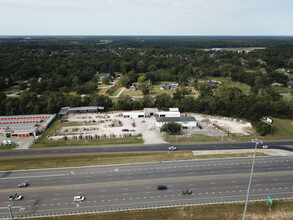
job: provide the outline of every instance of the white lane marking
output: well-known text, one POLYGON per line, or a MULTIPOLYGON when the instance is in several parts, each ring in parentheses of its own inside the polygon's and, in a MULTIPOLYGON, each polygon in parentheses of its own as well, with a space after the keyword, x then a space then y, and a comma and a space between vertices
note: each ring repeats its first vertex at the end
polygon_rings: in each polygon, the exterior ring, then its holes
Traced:
MULTIPOLYGON (((22 206, 12 206, 12 208, 22 208, 22 206)), ((6 209, 7 211, 7 206, 5 207, 0 207, 0 209, 6 209)))
POLYGON ((0 179, 22 179, 26 178, 24 179, 33 178, 38 178, 51 177, 64 176, 67 174, 55 174, 51 175, 47 175, 33 176, 16 177, 5 177, 0 179))

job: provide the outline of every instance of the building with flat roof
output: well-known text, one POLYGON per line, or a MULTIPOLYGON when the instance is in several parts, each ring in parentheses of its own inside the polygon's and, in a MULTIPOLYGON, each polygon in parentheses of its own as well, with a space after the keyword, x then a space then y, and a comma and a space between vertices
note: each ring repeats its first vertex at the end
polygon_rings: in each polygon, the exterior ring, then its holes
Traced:
POLYGON ((0 135, 3 135, 7 137, 12 136, 22 137, 35 136, 39 133, 41 133, 48 127, 49 127, 56 117, 56 114, 42 114, 38 115, 24 115, 4 116, 0 116, 0 135))
POLYGON ((157 127, 161 127, 165 124, 167 123, 174 122, 179 124, 183 127, 187 127, 190 128, 195 127, 197 126, 197 122, 195 118, 193 117, 162 117, 160 118, 156 118, 156 125, 157 127))
POLYGON ((104 107, 98 106, 83 106, 81 107, 65 107, 61 108, 61 109, 58 114, 60 116, 62 116, 67 114, 71 114, 88 113, 95 113, 102 112, 104 111, 104 107))

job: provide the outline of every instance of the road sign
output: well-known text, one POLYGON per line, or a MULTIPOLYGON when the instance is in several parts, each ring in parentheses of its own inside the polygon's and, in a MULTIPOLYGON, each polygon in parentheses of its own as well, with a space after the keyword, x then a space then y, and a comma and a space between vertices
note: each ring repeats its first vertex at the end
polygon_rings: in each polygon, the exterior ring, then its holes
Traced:
POLYGON ((271 197, 269 196, 268 195, 267 199, 271 206, 273 203, 273 201, 271 197))

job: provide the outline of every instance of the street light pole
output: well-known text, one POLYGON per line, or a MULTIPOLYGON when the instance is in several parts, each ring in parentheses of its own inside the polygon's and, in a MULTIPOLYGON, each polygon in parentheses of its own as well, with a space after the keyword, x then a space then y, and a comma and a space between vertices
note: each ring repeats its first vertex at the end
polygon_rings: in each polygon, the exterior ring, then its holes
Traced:
POLYGON ((252 142, 255 143, 255 148, 253 156, 252 166, 249 180, 248 188, 246 198, 244 211, 243 216, 243 220, 247 219, 246 218, 246 213, 248 202, 248 201, 250 190, 252 180, 252 176, 254 168, 255 159, 257 146, 260 142, 262 145, 263 141, 262 140, 256 139, 252 139, 252 142))
POLYGON ((11 208, 12 204, 8 204, 9 215, 10 215, 11 220, 15 220, 14 219, 12 212, 12 209, 11 208))

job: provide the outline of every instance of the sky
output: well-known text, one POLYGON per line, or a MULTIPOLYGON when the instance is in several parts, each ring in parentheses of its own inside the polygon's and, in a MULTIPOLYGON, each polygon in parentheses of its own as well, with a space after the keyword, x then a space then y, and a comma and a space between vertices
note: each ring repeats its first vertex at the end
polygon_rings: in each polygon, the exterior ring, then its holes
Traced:
POLYGON ((0 0, 0 35, 194 35, 198 36, 203 35, 279 35, 293 36, 293 0, 0 0))

